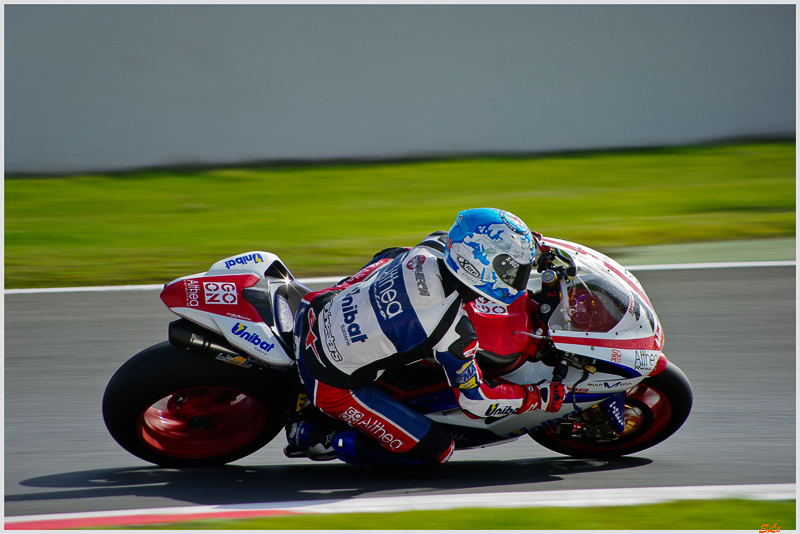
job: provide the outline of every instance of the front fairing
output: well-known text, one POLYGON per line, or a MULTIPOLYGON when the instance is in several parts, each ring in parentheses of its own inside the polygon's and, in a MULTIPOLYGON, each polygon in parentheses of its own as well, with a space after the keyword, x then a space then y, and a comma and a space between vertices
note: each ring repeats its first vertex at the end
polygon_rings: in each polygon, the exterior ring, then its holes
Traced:
MULTIPOLYGON (((587 247, 566 241, 544 237, 542 243, 551 247, 557 247, 570 255, 577 267, 576 276, 565 285, 566 297, 550 318, 545 331, 535 331, 534 335, 550 339, 556 348, 564 352, 582 356, 595 363, 597 370, 591 374, 584 369, 570 367, 563 383, 570 389, 561 410, 556 413, 537 410, 494 420, 473 420, 464 415, 452 401, 450 408, 426 414, 431 419, 447 426, 461 448, 484 446, 506 440, 511 440, 609 399, 633 387, 654 370, 661 357, 664 340, 660 322, 642 286, 634 276, 616 261, 587 247), (498 441, 493 441, 491 435, 497 436, 498 441)), ((517 384, 535 384, 553 379, 553 367, 542 362, 528 359, 524 364, 499 378, 517 384)), ((534 295, 542 289, 540 274, 533 273, 527 287, 534 295)))
MULTIPOLYGON (((570 254, 577 267, 577 274, 561 288, 566 290, 566 296, 549 320, 547 333, 558 350, 608 362, 618 367, 630 377, 645 376, 655 369, 664 345, 663 331, 652 304, 636 278, 617 262, 591 249, 564 241, 549 239, 548 245, 561 248, 570 254)), ((536 281, 532 279, 530 285, 536 285, 536 281)))

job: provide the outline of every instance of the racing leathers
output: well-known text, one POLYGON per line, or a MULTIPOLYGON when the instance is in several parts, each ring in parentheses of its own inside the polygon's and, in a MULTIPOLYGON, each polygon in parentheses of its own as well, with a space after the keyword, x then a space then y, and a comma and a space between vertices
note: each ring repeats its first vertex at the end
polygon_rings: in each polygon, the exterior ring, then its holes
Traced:
MULTIPOLYGON (((306 295, 297 313, 295 330, 298 368, 310 399, 321 411, 370 437, 388 452, 402 453, 414 463, 443 464, 453 452, 453 442, 449 435, 427 418, 401 404, 372 383, 384 370, 401 366, 432 356, 443 368, 460 407, 469 416, 475 418, 497 417, 541 408, 543 397, 551 400, 547 409, 555 409, 564 392, 508 383, 491 383, 483 378, 475 359, 479 341, 463 305, 477 296, 451 274, 443 264, 444 232, 432 234, 416 247, 387 249, 353 276, 328 289, 306 295)), ((374 463, 380 451, 353 444, 356 432, 349 439, 331 439, 332 445, 342 459, 356 463, 374 463)))

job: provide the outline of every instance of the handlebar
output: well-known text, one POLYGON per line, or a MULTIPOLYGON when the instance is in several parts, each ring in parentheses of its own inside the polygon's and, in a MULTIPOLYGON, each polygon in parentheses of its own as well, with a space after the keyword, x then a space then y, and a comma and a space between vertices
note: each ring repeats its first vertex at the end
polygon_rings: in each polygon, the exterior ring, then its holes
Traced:
POLYGON ((574 277, 577 273, 577 267, 575 262, 571 255, 560 249, 556 248, 552 248, 540 256, 537 263, 537 272, 542 273, 548 270, 553 270, 561 276, 574 277), (554 260, 558 260, 564 265, 558 266, 554 264, 554 260))

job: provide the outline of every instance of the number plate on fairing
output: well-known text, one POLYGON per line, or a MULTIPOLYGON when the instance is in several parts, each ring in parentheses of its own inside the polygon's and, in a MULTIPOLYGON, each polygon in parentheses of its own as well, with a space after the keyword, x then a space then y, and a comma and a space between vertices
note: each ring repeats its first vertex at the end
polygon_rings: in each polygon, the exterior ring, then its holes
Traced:
POLYGON ((254 285, 264 278, 264 272, 274 261, 280 261, 275 255, 267 252, 252 252, 222 260, 214 264, 208 272, 180 278, 166 285, 161 294, 161 299, 172 312, 217 333, 221 334, 235 347, 252 356, 271 364, 285 366, 293 364, 293 360, 286 352, 270 326, 266 324, 258 310, 243 297, 243 290, 254 285))

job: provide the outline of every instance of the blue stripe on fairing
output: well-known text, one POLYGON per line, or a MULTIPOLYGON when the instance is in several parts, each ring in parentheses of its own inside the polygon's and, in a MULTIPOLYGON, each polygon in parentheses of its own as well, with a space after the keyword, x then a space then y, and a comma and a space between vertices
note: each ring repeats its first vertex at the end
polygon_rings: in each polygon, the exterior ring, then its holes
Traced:
MULTIPOLYGON (((440 412, 452 409, 460 408, 456 399, 452 387, 436 393, 425 395, 406 401, 406 404, 413 406, 416 410, 423 414, 440 412)), ((564 404, 569 405, 576 403, 598 403, 609 398, 613 393, 611 394, 568 394, 565 399, 564 404)))
MULTIPOLYGON (((413 406, 422 413, 430 413, 439 412, 451 409, 460 408, 455 397, 452 387, 442 391, 425 395, 405 401, 406 403, 413 406)), ((597 403, 607 399, 614 394, 567 394, 564 404, 581 403, 586 403, 590 402, 597 403)))
POLYGON ((418 411, 422 413, 433 413, 453 409, 460 409, 456 399, 455 394, 452 388, 448 387, 442 391, 425 395, 406 401, 406 403, 412 406, 418 411))
POLYGON ((404 281, 402 270, 408 254, 404 253, 382 268, 370 286, 370 301, 376 315, 381 330, 395 347, 397 352, 405 352, 427 340, 428 336, 411 304, 404 281))
POLYGON ((399 403, 375 385, 371 383, 351 391, 352 395, 360 402, 382 418, 386 419, 412 436, 418 441, 424 437, 432 424, 431 420, 399 403))
POLYGON ((568 393, 565 398, 564 404, 573 403, 573 402, 578 403, 599 402, 610 397, 616 393, 610 392, 611 393, 597 394, 576 394, 568 393))

